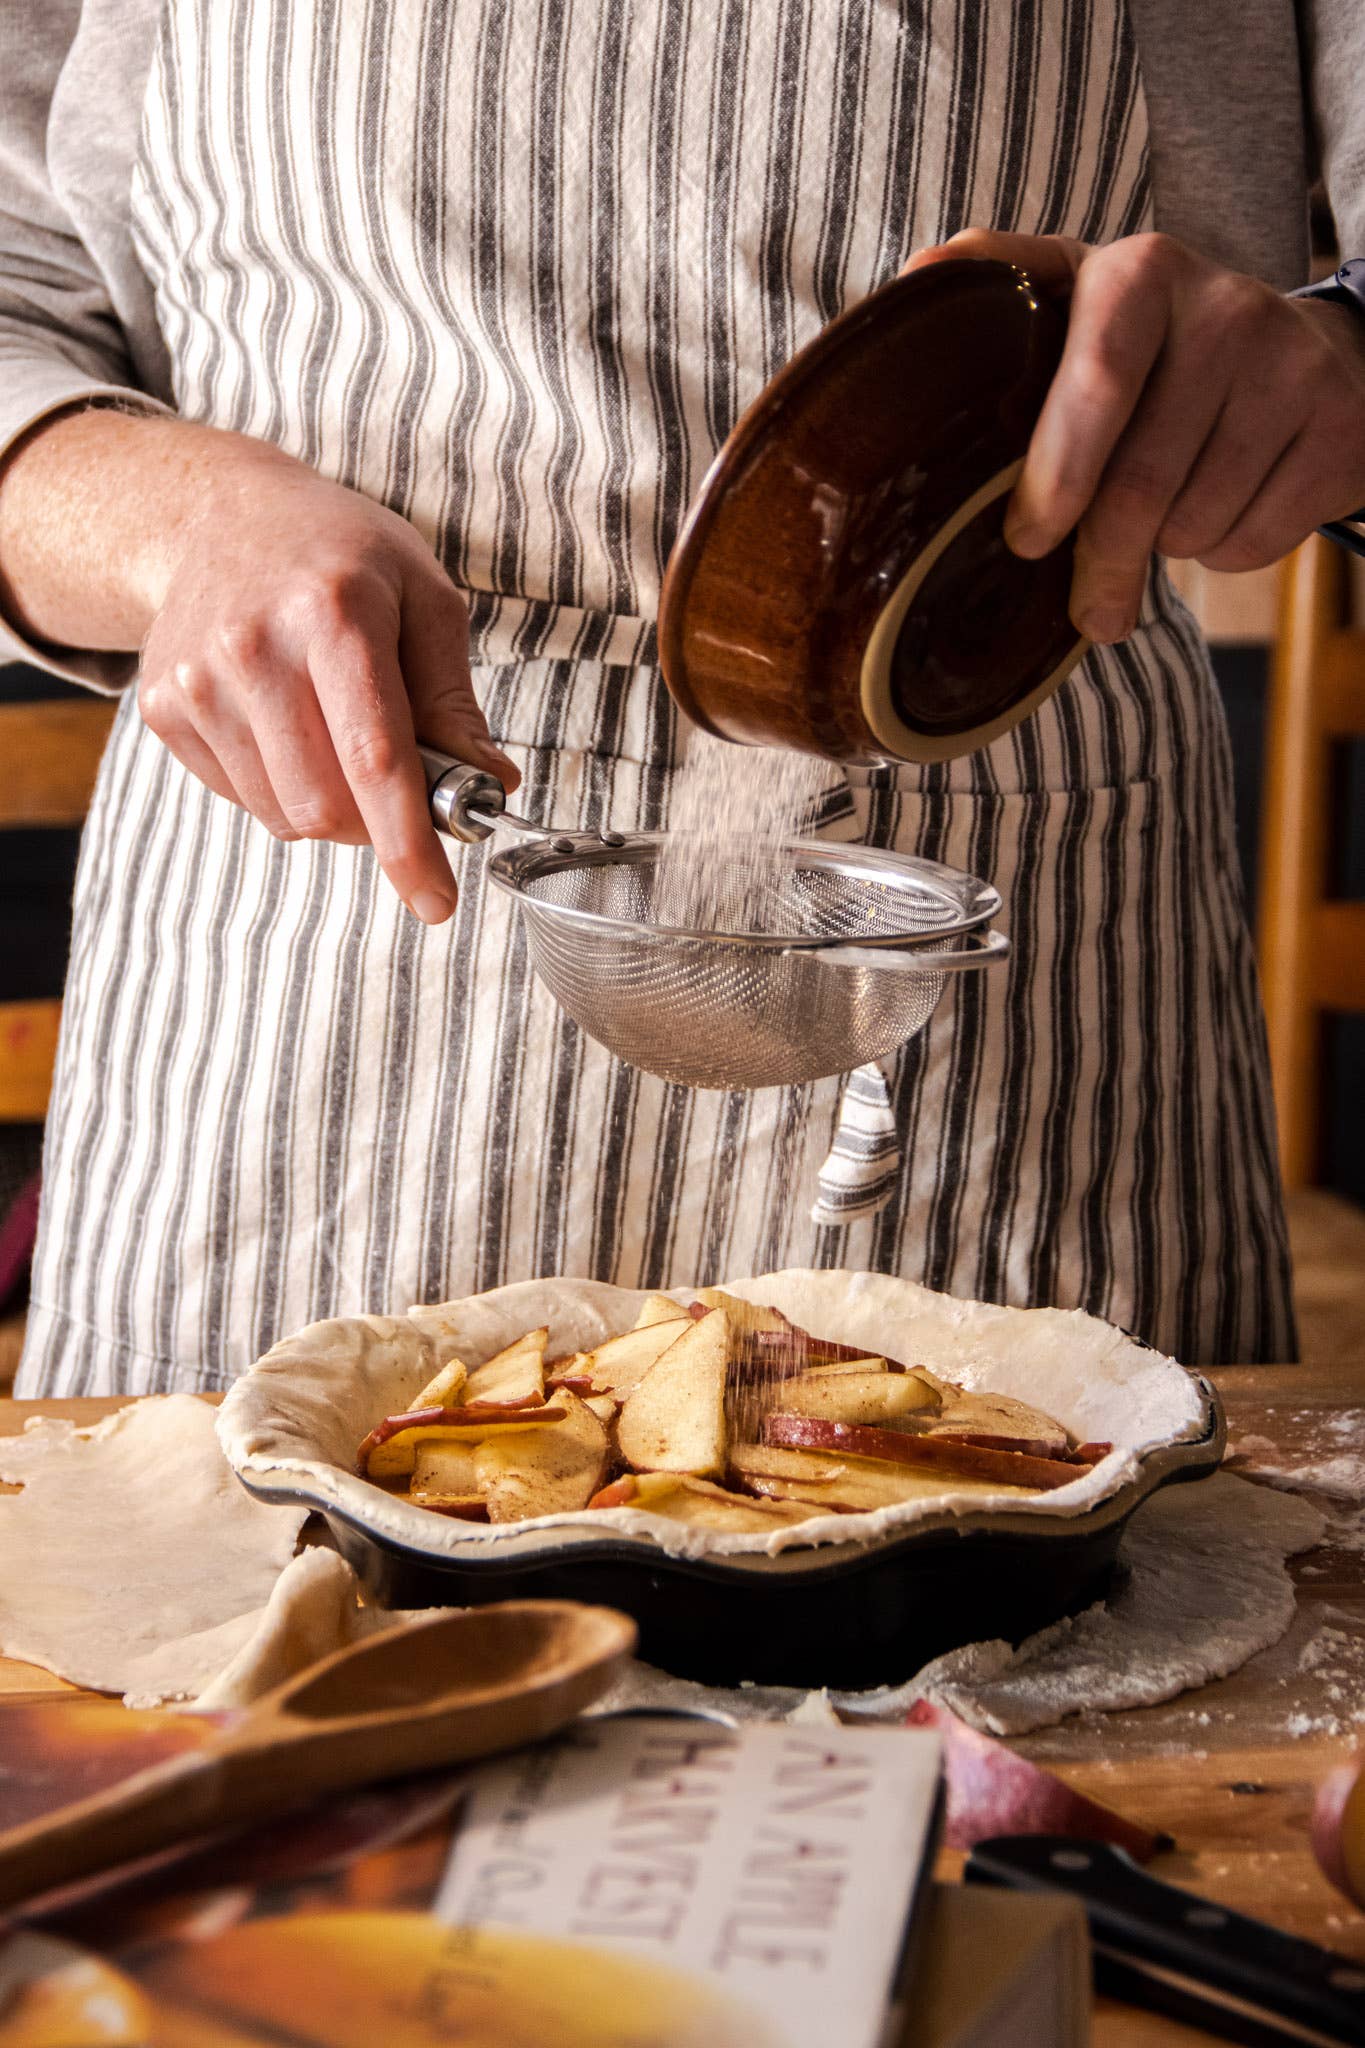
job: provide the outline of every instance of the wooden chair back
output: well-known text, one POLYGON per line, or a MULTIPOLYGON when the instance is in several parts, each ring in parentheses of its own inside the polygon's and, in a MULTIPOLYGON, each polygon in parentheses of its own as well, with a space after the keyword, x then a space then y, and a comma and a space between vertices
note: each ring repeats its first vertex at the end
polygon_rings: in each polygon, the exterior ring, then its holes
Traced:
MULTIPOLYGON (((69 700, 0 704, 0 829, 78 827, 86 815, 97 769, 116 710, 113 700, 75 695, 69 700)), ((47 1112, 61 1007, 56 999, 0 1001, 0 1123, 41 1122, 47 1112)))
POLYGON ((1334 895, 1332 870, 1339 832, 1337 750, 1342 741, 1365 738, 1365 628, 1352 623, 1349 557, 1316 534, 1287 559, 1282 570, 1280 622, 1268 704, 1258 946, 1279 1129, 1282 1173, 1289 1190, 1312 1184, 1321 1160, 1323 1024, 1326 1014, 1365 1011, 1365 904, 1334 895))

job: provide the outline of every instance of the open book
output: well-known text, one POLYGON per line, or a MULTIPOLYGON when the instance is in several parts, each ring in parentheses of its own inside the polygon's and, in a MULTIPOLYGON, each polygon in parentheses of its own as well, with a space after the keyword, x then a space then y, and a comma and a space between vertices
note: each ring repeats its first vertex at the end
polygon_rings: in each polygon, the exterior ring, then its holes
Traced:
MULTIPOLYGON (((920 1731, 756 1725, 734 1730, 691 1717, 588 1717, 555 1741, 473 1768, 371 1789, 238 1835, 198 1841, 70 1889, 0 1936, 0 2048, 114 2042, 169 2048, 259 2048, 284 2040, 303 2048, 807 2048, 878 2048, 889 2040, 993 2048, 1021 2038, 999 2015, 1029 2013, 1031 2042, 1083 2040, 1048 2016, 1084 2007, 1084 1938, 1077 1908, 1040 1934, 1018 1935, 1010 1998, 982 1995, 987 1958, 1011 1947, 998 1924, 981 1940, 979 1918, 1038 1903, 993 1898, 982 1908, 942 1900, 926 1915, 940 1788, 938 1738, 920 1731), (907 1967, 927 1919, 935 1946, 975 1950, 966 1984, 937 1955, 912 1974, 907 1967)), ((45 1784, 44 1805, 117 1773, 117 1751, 136 1769, 182 1730, 186 1747, 197 1737, 193 1715, 130 1716, 96 1701, 53 1701, 9 1708, 4 1721, 11 1790, 45 1784)))

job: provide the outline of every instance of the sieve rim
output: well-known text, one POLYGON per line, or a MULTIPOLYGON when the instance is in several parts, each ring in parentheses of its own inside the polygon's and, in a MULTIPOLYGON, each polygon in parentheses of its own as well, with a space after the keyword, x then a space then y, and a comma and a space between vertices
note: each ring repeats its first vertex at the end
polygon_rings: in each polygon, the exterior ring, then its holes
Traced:
POLYGON ((643 865, 646 856, 668 842, 668 834, 624 834, 617 844, 606 845, 598 834, 560 834, 552 841, 504 849, 488 862, 489 879, 527 911, 565 923, 622 935, 637 943, 718 945, 773 954, 815 954, 851 946, 895 953, 933 945, 975 930, 1002 910, 1002 898, 994 886, 961 870, 914 855, 852 843, 794 839, 781 842, 773 851, 799 854, 804 862, 875 881, 890 875, 919 884, 946 907, 959 909, 958 918, 915 933, 791 935, 655 925, 528 896, 528 883, 566 869, 621 863, 643 865))

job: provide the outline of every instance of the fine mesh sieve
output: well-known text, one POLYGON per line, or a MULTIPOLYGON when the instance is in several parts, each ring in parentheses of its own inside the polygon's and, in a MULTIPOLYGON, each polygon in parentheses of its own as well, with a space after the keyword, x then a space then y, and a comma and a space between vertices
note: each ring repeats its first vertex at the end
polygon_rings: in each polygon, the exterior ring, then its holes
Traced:
POLYGON ((503 813, 501 789, 467 772, 433 789, 433 814, 460 838, 482 838, 499 818, 538 841, 499 853, 490 864, 490 879, 518 902, 533 966, 553 996, 583 1030, 629 1064, 692 1088, 750 1089, 799 1083, 851 1069, 894 1051, 925 1024, 949 975, 1005 958, 1009 941, 982 927, 1000 906, 996 891, 955 869, 877 849, 800 839, 762 853, 771 882, 752 900, 748 928, 735 932, 686 930, 657 921, 654 906, 663 835, 552 835, 503 813))

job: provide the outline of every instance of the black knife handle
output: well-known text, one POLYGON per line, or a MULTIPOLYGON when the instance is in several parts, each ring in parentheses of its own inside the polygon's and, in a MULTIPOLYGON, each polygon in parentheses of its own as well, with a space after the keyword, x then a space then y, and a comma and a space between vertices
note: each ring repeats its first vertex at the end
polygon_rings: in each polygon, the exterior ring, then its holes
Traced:
MULTIPOLYGON (((1322 2040, 1365 2045, 1365 1965, 1152 1877, 1117 1847, 1064 1837, 1022 1836, 993 1838, 977 1845, 966 1864, 965 1881, 1028 1889, 1061 1889, 1083 1902, 1098 1956, 1110 1955, 1155 1969, 1203 1987, 1256 2014, 1280 2019, 1322 2040)), ((1200 2024, 1245 2039, 1235 2026, 1219 2024, 1222 2008, 1216 1999, 1200 2013, 1200 2024)), ((1125 1997, 1139 1996, 1141 1970, 1124 1972, 1125 1997)))

